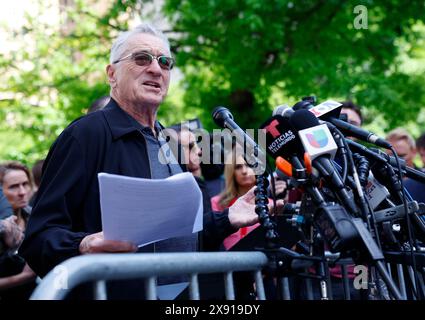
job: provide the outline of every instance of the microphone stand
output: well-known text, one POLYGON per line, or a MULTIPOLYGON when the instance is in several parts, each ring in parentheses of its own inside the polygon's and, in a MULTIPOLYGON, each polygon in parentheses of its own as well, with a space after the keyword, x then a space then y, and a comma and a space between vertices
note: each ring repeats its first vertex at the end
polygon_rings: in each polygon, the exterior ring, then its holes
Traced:
POLYGON ((276 249, 278 246, 279 233, 276 230, 276 225, 274 221, 272 221, 269 214, 267 190, 269 183, 267 177, 267 172, 260 175, 256 175, 256 184, 257 188, 254 192, 256 197, 255 196, 255 200, 256 206, 255 211, 259 217, 259 221, 261 225, 265 231, 265 238, 266 240, 265 245, 265 249, 276 249))
MULTIPOLYGON (((288 275, 296 275, 308 279, 315 279, 320 281, 321 295, 321 300, 328 300, 327 285, 327 275, 325 269, 327 265, 324 253, 324 247, 319 250, 319 256, 314 256, 312 252, 305 254, 301 254, 292 250, 279 246, 278 242, 279 238, 276 224, 269 215, 267 189, 269 185, 266 172, 260 175, 256 175, 256 183, 255 198, 256 208, 255 210, 259 217, 259 221, 265 232, 265 248, 256 248, 263 251, 269 257, 269 272, 274 276, 282 278, 288 275), (318 274, 311 274, 306 271, 315 264, 318 264, 318 274)), ((312 192, 318 202, 324 201, 317 189, 317 192, 312 192)), ((304 173, 301 173, 300 181, 306 181, 302 177, 304 173)), ((285 293, 282 291, 282 297, 285 297, 285 293)), ((323 240, 320 245, 324 245, 323 240)), ((277 286, 280 286, 280 282, 278 282, 277 286)))

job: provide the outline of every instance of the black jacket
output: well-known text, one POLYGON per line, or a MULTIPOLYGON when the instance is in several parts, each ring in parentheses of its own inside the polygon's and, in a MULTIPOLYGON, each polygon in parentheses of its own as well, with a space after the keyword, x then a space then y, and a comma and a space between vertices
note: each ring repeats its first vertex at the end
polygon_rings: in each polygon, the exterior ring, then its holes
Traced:
MULTIPOLYGON (((149 160, 143 135, 133 125, 125 113, 112 98, 108 105, 102 110, 87 115, 75 121, 64 130, 52 146, 43 167, 43 176, 26 232, 26 236, 19 252, 38 275, 43 276, 56 265, 67 259, 79 254, 79 244, 84 236, 102 231, 99 195, 99 190, 97 174, 101 172, 144 178, 151 178, 149 160)), ((235 231, 228 219, 227 212, 216 214, 211 212, 204 215, 204 243, 212 244, 219 243, 227 236, 235 231)), ((148 245, 145 251, 149 251, 148 245)))

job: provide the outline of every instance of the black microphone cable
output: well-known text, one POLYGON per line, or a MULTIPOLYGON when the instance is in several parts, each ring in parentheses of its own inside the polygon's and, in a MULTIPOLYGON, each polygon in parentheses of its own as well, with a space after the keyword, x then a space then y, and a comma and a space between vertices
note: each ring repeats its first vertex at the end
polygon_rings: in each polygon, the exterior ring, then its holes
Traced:
POLYGON ((338 149, 338 154, 342 157, 341 176, 343 183, 346 183, 346 181, 348 173, 348 158, 347 154, 349 151, 349 149, 345 141, 344 136, 339 129, 331 123, 327 121, 327 125, 330 130, 333 137, 337 145, 338 149))
MULTIPOLYGON (((358 192, 361 211, 363 213, 365 222, 366 222, 369 230, 374 233, 374 234, 378 248, 382 251, 382 245, 380 240, 379 233, 376 221, 371 207, 364 194, 360 178, 356 169, 355 163, 353 158, 353 154, 350 149, 346 140, 343 139, 345 145, 348 151, 347 154, 348 160, 351 166, 353 175, 357 188, 358 192)), ((368 162, 366 159, 361 168, 362 175, 366 175, 366 184, 370 167, 368 166, 368 162)))
MULTIPOLYGON (((353 182, 359 198, 360 210, 363 216, 363 220, 366 222, 368 230, 373 233, 378 247, 382 252, 382 245, 380 240, 379 233, 376 221, 373 214, 373 211, 364 194, 361 183, 360 178, 357 172, 353 157, 353 153, 351 151, 345 138, 344 137, 341 141, 343 145, 343 149, 345 150, 346 158, 352 173, 354 182, 353 182)), ((335 131, 336 135, 342 135, 339 129, 331 125, 331 131, 335 131)), ((361 171, 365 171, 369 172, 369 168, 363 167, 361 171)), ((338 141, 337 143, 339 148, 338 141)))
POLYGON ((366 157, 362 156, 358 153, 353 153, 353 159, 356 165, 361 185, 365 188, 367 184, 370 170, 370 164, 366 157))
MULTIPOLYGON (((373 152, 362 146, 350 140, 349 142, 350 146, 354 147, 358 150, 361 150, 372 156, 376 159, 380 161, 380 163, 384 163, 388 170, 391 170, 398 177, 397 181, 393 181, 396 179, 392 179, 392 175, 387 172, 386 176, 390 178, 391 180, 391 184, 394 184, 395 191, 403 204, 404 210, 406 214, 406 221, 408 232, 410 251, 413 267, 415 278, 415 285, 419 292, 420 288, 418 285, 418 279, 415 256, 413 252, 414 247, 413 244, 413 238, 410 217, 408 213, 408 208, 406 198, 406 194, 402 178, 402 169, 400 161, 398 156, 396 152, 393 147, 390 148, 394 156, 396 162, 396 166, 397 170, 392 170, 392 165, 389 164, 388 160, 381 155, 379 151, 380 150, 373 152), (394 171, 398 171, 397 173, 394 171)), ((419 297, 414 287, 412 287, 412 291, 416 297, 419 297)), ((375 220, 372 214, 372 220, 375 220)))
MULTIPOLYGON (((356 169, 355 163, 353 158, 353 154, 349 148, 346 140, 344 138, 344 142, 348 150, 347 154, 348 160, 350 164, 352 174, 355 182, 356 188, 359 198, 360 210, 363 214, 367 227, 373 235, 375 239, 376 244, 382 253, 382 244, 380 239, 378 227, 371 207, 364 194, 361 183, 360 178, 356 169)), ((380 288, 379 279, 380 277, 384 278, 384 283, 389 283, 388 275, 383 268, 383 263, 378 261, 377 260, 376 266, 372 266, 371 270, 373 277, 377 280, 378 291, 382 297, 382 291, 380 288), (381 272, 376 272, 375 268, 376 268, 381 272)), ((369 168, 364 162, 363 164, 362 171, 366 171, 369 172, 369 168)), ((401 296, 395 296, 395 298, 401 298, 401 296)), ((392 293, 394 289, 390 290, 392 293)))
POLYGON ((416 290, 412 289, 417 299, 423 300, 421 289, 419 285, 418 273, 417 272, 416 260, 414 252, 415 244, 414 246, 412 226, 409 213, 408 211, 408 207, 406 199, 406 194, 403 182, 402 175, 402 170, 398 155, 394 148, 391 146, 391 150, 395 158, 398 170, 398 176, 400 180, 403 206, 405 211, 406 216, 406 220, 410 250, 411 260, 412 260, 415 283, 416 290))

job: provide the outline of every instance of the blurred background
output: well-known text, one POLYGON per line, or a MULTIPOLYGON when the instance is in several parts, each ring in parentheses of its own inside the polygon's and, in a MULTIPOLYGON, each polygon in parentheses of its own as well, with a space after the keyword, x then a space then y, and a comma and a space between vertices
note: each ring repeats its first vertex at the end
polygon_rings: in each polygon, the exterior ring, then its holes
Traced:
POLYGON ((275 106, 285 103, 292 105, 304 96, 315 95, 319 103, 329 99, 340 101, 349 99, 361 106, 365 119, 364 127, 382 136, 395 127, 405 127, 416 139, 425 129, 425 1, 371 0, 367 1, 259 0, 154 0, 150 1, 130 0, 22 0, 16 1, 0 0, 0 160, 18 160, 30 166, 37 160, 45 157, 52 142, 71 121, 86 113, 92 102, 110 92, 105 72, 112 40, 123 30, 133 27, 142 21, 149 21, 163 31, 170 39, 177 66, 173 71, 168 98, 160 108, 158 118, 166 126, 188 119, 198 118, 207 130, 215 128, 210 113, 218 104, 228 107, 241 127, 255 129, 270 116, 275 106))

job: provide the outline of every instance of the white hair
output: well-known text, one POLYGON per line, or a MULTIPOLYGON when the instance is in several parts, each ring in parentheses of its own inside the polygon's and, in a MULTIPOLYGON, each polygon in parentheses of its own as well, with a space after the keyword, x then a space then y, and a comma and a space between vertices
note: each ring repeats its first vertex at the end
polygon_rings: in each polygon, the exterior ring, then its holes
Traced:
POLYGON ((416 142, 406 129, 399 127, 398 127, 389 132, 386 137, 386 140, 393 141, 406 140, 411 148, 413 149, 416 148, 416 142))
POLYGON ((144 33, 153 35, 163 40, 170 54, 170 45, 168 39, 162 32, 157 29, 152 25, 148 23, 142 23, 133 29, 122 33, 117 37, 112 46, 110 54, 110 62, 111 64, 115 61, 121 58, 125 49, 125 44, 132 35, 144 33))

